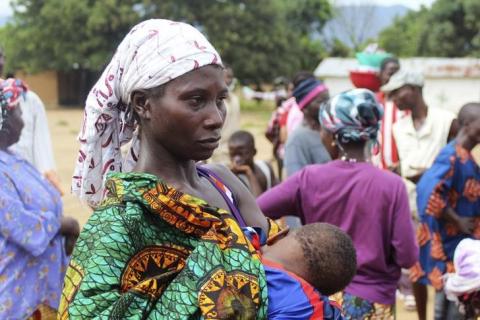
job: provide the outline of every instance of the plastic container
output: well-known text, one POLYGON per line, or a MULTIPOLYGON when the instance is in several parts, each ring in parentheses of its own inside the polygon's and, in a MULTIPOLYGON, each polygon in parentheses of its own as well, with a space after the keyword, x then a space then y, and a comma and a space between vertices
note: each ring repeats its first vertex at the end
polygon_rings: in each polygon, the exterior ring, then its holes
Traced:
POLYGON ((372 71, 367 71, 354 70, 350 71, 350 79, 353 84, 356 88, 365 88, 375 92, 379 91, 381 84, 380 80, 378 77, 377 73, 372 71))

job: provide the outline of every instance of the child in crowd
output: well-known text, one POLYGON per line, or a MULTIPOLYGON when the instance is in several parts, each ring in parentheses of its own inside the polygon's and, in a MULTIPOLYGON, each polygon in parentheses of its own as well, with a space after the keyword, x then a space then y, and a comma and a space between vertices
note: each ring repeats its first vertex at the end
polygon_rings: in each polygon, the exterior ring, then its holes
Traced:
POLYGON ((277 184, 277 179, 270 164, 262 160, 255 160, 254 157, 257 152, 253 135, 246 131, 241 130, 233 133, 228 140, 228 147, 230 159, 230 169, 247 187, 255 197, 256 197, 277 184))
POLYGON ((303 226, 288 234, 288 229, 271 239, 266 240, 264 234, 256 229, 248 227, 244 230, 251 240, 256 249, 260 251, 266 276, 268 291, 268 319, 343 319, 340 308, 335 302, 328 300, 328 296, 343 290, 349 283, 356 272, 356 253, 351 238, 339 228, 325 223, 314 223, 303 226))
POLYGON ((460 304, 460 310, 465 316, 465 320, 476 319, 480 316, 480 240, 465 239, 460 242, 455 251, 454 258, 455 273, 450 273, 445 275, 445 292, 449 300, 456 302, 460 304))

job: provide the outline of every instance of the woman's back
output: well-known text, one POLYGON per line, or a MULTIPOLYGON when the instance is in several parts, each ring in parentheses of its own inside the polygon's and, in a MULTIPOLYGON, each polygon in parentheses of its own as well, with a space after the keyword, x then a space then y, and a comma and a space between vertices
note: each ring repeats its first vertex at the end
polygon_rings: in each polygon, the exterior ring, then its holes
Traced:
POLYGON ((410 267, 416 261, 417 252, 405 188, 400 178, 391 173, 379 170, 368 163, 352 163, 339 160, 322 165, 309 166, 282 184, 258 199, 258 204, 267 216, 275 218, 287 212, 295 211, 304 223, 327 222, 338 226, 352 237, 357 253, 357 274, 346 291, 369 300, 387 304, 394 304, 394 291, 400 272, 400 267, 410 267))

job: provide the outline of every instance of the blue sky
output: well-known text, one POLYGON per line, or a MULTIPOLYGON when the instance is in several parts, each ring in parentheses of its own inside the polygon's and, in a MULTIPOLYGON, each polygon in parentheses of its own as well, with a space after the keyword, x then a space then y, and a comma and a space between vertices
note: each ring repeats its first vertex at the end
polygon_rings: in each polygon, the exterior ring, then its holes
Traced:
MULTIPOLYGON (((401 4, 413 9, 418 9, 422 4, 428 6, 435 1, 433 0, 330 0, 335 4, 358 4, 358 5, 362 4, 369 5, 367 4, 390 5, 401 4)), ((12 13, 9 5, 10 0, 0 0, 0 16, 8 16, 12 13)))
POLYGON ((11 14, 11 10, 9 6, 9 0, 0 0, 0 16, 7 16, 11 14))

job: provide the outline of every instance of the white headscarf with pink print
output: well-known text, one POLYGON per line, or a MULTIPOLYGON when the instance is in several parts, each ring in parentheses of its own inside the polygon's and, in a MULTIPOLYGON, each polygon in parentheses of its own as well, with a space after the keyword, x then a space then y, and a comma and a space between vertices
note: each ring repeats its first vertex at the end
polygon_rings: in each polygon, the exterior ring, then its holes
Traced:
POLYGON ((140 23, 132 28, 120 44, 111 61, 87 97, 83 125, 78 138, 81 145, 72 182, 72 192, 94 207, 102 200, 105 175, 111 171, 130 171, 137 158, 139 145, 134 133, 136 125, 130 105, 131 94, 136 90, 155 88, 190 71, 209 64, 221 64, 220 56, 204 36, 196 29, 190 25, 163 19, 152 19, 140 23), (122 158, 120 147, 133 139, 132 146, 126 158, 122 158))

